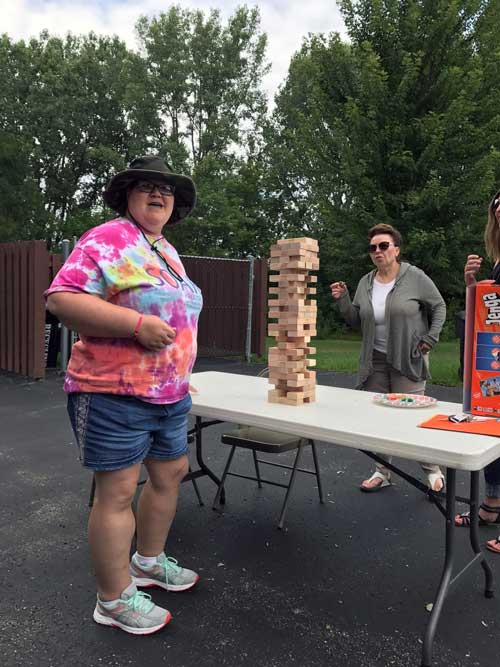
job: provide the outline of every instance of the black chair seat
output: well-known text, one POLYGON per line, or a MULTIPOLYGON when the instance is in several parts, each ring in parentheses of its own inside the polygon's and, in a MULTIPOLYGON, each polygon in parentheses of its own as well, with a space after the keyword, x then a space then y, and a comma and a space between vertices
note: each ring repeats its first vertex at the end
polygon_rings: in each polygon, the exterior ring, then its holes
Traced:
POLYGON ((241 426, 235 430, 222 434, 221 441, 226 444, 268 453, 279 453, 297 449, 304 441, 303 439, 293 435, 260 428, 248 426, 241 426))

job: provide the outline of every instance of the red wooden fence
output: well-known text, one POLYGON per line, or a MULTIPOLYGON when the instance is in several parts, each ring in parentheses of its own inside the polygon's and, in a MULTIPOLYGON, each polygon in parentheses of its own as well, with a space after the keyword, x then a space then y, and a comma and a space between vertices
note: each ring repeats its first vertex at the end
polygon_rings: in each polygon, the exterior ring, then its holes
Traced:
MULTIPOLYGON (((250 261, 241 260, 182 256, 182 261, 190 278, 201 288, 203 296, 203 309, 200 317, 198 336, 198 349, 200 355, 244 354, 248 319, 249 278, 250 261)), ((262 356, 265 352, 267 296, 267 259, 255 259, 254 267, 251 339, 251 351, 262 356)))
POLYGON ((45 307, 42 294, 49 284, 49 270, 50 257, 44 241, 0 243, 0 368, 36 378, 44 377, 45 372, 44 351, 45 307))

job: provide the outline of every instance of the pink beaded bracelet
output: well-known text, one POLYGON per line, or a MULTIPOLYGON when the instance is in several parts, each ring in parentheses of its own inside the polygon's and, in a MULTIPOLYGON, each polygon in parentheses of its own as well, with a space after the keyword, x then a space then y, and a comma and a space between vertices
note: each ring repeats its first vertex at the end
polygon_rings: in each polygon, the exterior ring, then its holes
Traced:
POLYGON ((143 317, 143 315, 140 315, 138 320, 134 331, 132 335, 133 339, 137 339, 141 325, 142 325, 143 317))

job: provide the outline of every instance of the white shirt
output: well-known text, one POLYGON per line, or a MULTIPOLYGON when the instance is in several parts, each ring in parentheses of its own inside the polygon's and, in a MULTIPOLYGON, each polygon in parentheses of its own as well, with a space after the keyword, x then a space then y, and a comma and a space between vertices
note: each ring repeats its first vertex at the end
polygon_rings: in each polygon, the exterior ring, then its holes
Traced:
POLYGON ((385 323, 385 308, 387 296, 392 289, 395 283, 395 279, 388 283, 381 283, 374 279, 372 293, 372 303, 375 320, 375 328, 374 349, 386 354, 387 352, 386 328, 385 323))

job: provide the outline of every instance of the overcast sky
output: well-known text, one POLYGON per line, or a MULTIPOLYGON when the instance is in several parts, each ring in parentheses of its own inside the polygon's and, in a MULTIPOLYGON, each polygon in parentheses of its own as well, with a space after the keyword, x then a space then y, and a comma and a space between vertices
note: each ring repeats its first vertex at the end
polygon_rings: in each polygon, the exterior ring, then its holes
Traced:
POLYGON ((268 59, 273 68, 263 84, 271 97, 285 78, 291 56, 299 49, 304 36, 310 33, 337 31, 345 37, 345 28, 335 0, 264 0, 256 1, 214 0, 182 0, 175 2, 155 0, 50 0, 0 0, 0 33, 6 33, 15 40, 38 35, 45 28, 52 34, 64 35, 68 31, 78 34, 93 31, 99 34, 116 34, 125 41, 130 48, 137 48, 134 26, 139 15, 144 14, 151 16, 167 11, 173 3, 185 8, 208 10, 212 8, 219 9, 224 19, 231 15, 237 7, 243 4, 260 7, 262 30, 268 34, 268 59))

